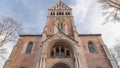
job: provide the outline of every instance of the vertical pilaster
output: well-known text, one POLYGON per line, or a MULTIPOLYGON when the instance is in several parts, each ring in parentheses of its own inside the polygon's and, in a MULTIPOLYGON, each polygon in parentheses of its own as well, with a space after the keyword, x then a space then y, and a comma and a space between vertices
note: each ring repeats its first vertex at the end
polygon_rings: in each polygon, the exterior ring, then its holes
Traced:
POLYGON ((42 68, 42 58, 40 58, 40 64, 39 68, 42 68))
POLYGON ((78 54, 77 52, 74 56, 75 56, 75 68, 80 68, 79 65, 78 54))
POLYGON ((43 54, 42 57, 42 61, 41 68, 46 68, 46 56, 47 58, 46 54, 43 54))
POLYGON ((78 68, 78 64, 77 57, 75 57, 75 68, 78 68))
POLYGON ((40 68, 41 58, 42 45, 42 43, 40 43, 38 52, 36 53, 38 53, 35 66, 33 67, 37 68, 40 68))
POLYGON ((44 56, 43 61, 43 67, 41 68, 45 68, 46 66, 46 58, 44 56))

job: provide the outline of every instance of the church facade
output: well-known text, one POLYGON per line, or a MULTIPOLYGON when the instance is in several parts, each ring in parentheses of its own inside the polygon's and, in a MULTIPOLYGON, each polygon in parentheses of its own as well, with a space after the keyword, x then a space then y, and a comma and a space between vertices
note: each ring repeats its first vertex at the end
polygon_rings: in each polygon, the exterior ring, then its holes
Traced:
POLYGON ((115 60, 110 53, 107 47, 103 42, 101 36, 101 34, 78 34, 78 33, 74 24, 74 22, 72 12, 72 8, 71 8, 61 1, 59 1, 48 9, 48 14, 47 18, 46 25, 42 34, 40 35, 20 35, 19 41, 18 42, 16 46, 14 46, 13 50, 9 58, 4 65, 4 67, 2 68, 118 68, 117 64, 115 60))

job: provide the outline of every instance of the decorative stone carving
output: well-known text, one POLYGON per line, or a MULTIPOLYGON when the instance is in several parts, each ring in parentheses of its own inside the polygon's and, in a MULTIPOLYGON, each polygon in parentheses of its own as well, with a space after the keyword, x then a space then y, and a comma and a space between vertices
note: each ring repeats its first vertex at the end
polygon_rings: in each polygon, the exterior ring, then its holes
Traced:
POLYGON ((73 45, 78 45, 78 42, 72 38, 69 37, 65 35, 61 32, 59 32, 50 38, 42 42, 45 43, 50 43, 51 41, 60 40, 66 40, 70 42, 72 42, 73 45))

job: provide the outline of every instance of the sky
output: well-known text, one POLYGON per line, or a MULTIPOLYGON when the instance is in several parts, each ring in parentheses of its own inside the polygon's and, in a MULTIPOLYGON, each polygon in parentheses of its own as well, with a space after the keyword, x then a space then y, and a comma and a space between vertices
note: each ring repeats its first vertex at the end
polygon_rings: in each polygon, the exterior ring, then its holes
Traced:
MULTIPOLYGON (((104 25, 101 24, 103 23, 105 18, 104 18, 102 13, 103 11, 100 4, 95 1, 97 0, 62 0, 62 1, 73 9, 74 22, 76 26, 77 30, 79 34, 102 34, 102 37, 104 42, 109 48, 115 45, 115 39, 120 37, 120 23, 108 23, 104 25)), ((46 19, 48 11, 48 7, 49 8, 57 2, 59 0, 0 0, 0 16, 5 16, 10 17, 14 19, 18 22, 22 24, 24 29, 24 32, 28 34, 41 34, 46 23, 46 19)), ((8 54, 9 55, 13 46, 7 46, 5 47, 9 47, 8 50, 9 51, 8 54)), ((2 66, 4 63, 1 66, 0 64, 0 68, 2 68, 2 66)))

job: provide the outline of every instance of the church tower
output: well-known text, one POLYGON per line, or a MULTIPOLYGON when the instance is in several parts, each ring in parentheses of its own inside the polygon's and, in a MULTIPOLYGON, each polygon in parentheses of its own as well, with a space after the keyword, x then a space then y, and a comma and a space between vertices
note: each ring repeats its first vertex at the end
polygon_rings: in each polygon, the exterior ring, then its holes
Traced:
POLYGON ((25 35, 20 35, 19 41, 18 41, 17 45, 15 45, 11 54, 9 58, 6 62, 3 68, 118 68, 118 66, 115 60, 111 54, 110 54, 108 49, 106 45, 104 44, 100 34, 78 34, 78 33, 74 24, 74 22, 72 12, 72 8, 71 8, 61 1, 58 1, 57 3, 52 6, 48 9, 48 14, 47 18, 46 25, 44 28, 43 33, 40 35, 29 35, 31 34, 25 35))
POLYGON ((75 32, 74 27, 73 18, 72 13, 72 9, 65 4, 61 1, 58 2, 54 5, 48 9, 47 23, 45 28, 46 28, 45 32, 47 33, 47 36, 52 36, 59 32, 59 31, 62 32, 67 35, 73 37, 74 35, 74 30, 75 32))

